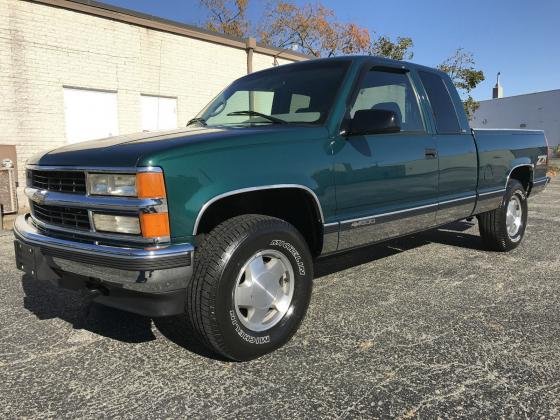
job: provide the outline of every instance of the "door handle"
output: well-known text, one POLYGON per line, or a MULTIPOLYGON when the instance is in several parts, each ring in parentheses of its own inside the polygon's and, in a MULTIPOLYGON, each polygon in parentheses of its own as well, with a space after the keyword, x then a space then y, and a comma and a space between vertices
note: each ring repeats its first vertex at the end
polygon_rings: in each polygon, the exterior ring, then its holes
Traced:
POLYGON ((426 148, 425 151, 425 157, 428 159, 433 159, 437 158, 437 150, 432 148, 426 148))

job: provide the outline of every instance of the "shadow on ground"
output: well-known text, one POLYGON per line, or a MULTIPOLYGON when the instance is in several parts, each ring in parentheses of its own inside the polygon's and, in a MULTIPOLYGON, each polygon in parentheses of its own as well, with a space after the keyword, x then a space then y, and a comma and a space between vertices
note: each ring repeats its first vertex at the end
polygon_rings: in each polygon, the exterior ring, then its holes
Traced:
POLYGON ((104 337, 128 343, 143 343, 157 339, 152 328, 152 321, 160 333, 172 342, 189 351, 204 357, 221 360, 218 356, 210 352, 196 339, 196 335, 181 316, 160 318, 153 319, 95 303, 88 297, 78 292, 60 288, 48 282, 37 280, 25 274, 22 278, 22 284, 24 292, 24 307, 35 315, 39 320, 58 318, 72 325, 75 330, 86 330, 104 337))
MULTIPOLYGON (((221 360, 216 354, 210 352, 196 339, 196 335, 182 316, 159 318, 152 319, 97 304, 85 295, 57 287, 48 282, 38 281, 26 275, 22 279, 24 294, 24 307, 35 315, 39 320, 58 318, 72 325, 76 329, 83 329, 108 338, 128 343, 143 343, 157 339, 152 328, 152 321, 159 332, 167 339, 186 350, 204 357, 221 360)), ((483 249, 479 236, 464 232, 474 226, 473 222, 457 222, 441 228, 413 235, 319 259, 315 267, 316 278, 381 259, 432 243, 438 243, 472 249, 483 249)))
POLYGON ((35 315, 40 320, 59 318, 69 323, 76 329, 83 329, 110 338, 129 343, 138 343, 153 340, 156 338, 151 330, 151 319, 96 304, 81 293, 60 288, 46 281, 39 281, 25 274, 22 278, 22 284, 24 292, 24 307, 35 315))

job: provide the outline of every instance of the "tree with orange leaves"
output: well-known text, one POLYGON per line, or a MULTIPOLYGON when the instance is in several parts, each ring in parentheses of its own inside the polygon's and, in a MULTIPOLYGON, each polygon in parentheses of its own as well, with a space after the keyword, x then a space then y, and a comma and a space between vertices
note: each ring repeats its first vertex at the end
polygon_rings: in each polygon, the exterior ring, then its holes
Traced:
POLYGON ((246 37, 251 30, 255 31, 260 43, 280 48, 294 49, 305 54, 317 57, 325 57, 354 54, 372 54, 397 59, 410 59, 412 55, 411 49, 413 44, 411 38, 398 38, 394 41, 384 36, 374 39, 369 30, 354 23, 345 23, 337 20, 334 11, 318 3, 310 3, 299 6, 287 0, 274 0, 267 8, 258 28, 250 28, 246 15, 249 0, 200 0, 201 5, 209 12, 204 26, 210 30, 238 37, 246 37))
MULTIPOLYGON (((320 3, 309 3, 299 6, 289 0, 271 0, 258 28, 251 28, 246 19, 248 0, 200 0, 201 4, 208 9, 209 14, 206 27, 219 32, 240 37, 247 36, 248 32, 257 33, 257 37, 262 44, 280 48, 293 49, 305 54, 316 57, 328 57, 340 55, 366 54, 401 60, 411 59, 413 43, 410 37, 398 37, 394 40, 386 36, 375 37, 369 30, 354 23, 345 23, 337 20, 334 11, 325 7, 320 3)), ((460 48, 453 56, 442 63, 439 68, 448 73, 465 99, 465 109, 470 117, 478 106, 477 102, 470 96, 470 92, 485 78, 483 72, 474 68, 474 57, 460 48)))
POLYGON ((246 37, 249 26, 246 16, 246 12, 248 4, 248 0, 200 0, 200 4, 208 11, 207 21, 205 23, 205 27, 211 31, 218 32, 238 37, 246 37))
POLYGON ((264 44, 282 48, 293 48, 303 53, 317 57, 327 57, 339 55, 364 54, 374 54, 396 59, 411 58, 412 39, 408 38, 397 38, 396 42, 391 41, 389 37, 380 37, 375 40, 369 30, 354 23, 344 23, 337 20, 333 10, 329 9, 318 3, 313 4, 309 3, 300 7, 288 1, 282 0, 276 0, 268 9, 258 30, 260 41, 264 44))
POLYGON ((368 30, 351 23, 346 24, 335 20, 333 11, 319 4, 306 4, 301 7, 287 1, 278 0, 266 13, 264 19, 258 30, 260 41, 264 44, 282 48, 289 48, 296 49, 303 53, 317 57, 328 57, 343 54, 355 54, 367 52, 372 41, 368 30))

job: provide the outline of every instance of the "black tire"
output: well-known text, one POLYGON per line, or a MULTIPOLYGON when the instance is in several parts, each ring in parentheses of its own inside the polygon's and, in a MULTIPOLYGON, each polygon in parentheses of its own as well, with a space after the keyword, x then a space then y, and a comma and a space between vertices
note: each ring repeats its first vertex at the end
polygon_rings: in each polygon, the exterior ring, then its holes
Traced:
POLYGON ((510 180, 500 207, 492 211, 477 215, 480 234, 484 244, 488 249, 501 252, 509 251, 517 247, 521 242, 524 235, 527 222, 528 209, 526 192, 520 182, 516 180, 510 180), (521 205, 522 214, 521 215, 521 225, 516 233, 512 236, 508 233, 506 219, 508 206, 513 196, 517 197, 521 205))
POLYGON ((280 219, 259 215, 243 215, 227 220, 216 227, 205 237, 195 253, 194 271, 192 280, 187 288, 186 314, 193 330, 200 336, 202 342, 211 350, 231 360, 244 361, 253 359, 277 349, 289 341, 300 325, 307 311, 312 291, 313 267, 311 255, 305 241, 299 232, 290 224, 280 219), (241 269, 254 254, 266 249, 271 249, 284 255, 291 265, 294 274, 293 293, 289 309, 277 323, 269 329, 259 332, 252 331, 244 326, 235 310, 234 292, 241 269))

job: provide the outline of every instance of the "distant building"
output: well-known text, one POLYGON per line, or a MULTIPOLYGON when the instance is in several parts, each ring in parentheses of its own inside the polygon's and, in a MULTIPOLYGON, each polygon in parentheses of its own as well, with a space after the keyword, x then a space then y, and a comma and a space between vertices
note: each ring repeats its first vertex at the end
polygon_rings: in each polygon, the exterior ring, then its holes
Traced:
POLYGON ((535 129, 544 130, 550 147, 560 145, 560 89, 506 97, 499 97, 503 93, 499 81, 494 89, 493 95, 498 97, 490 100, 480 101, 480 107, 475 113, 471 123, 472 128, 500 128, 523 129, 535 129))

